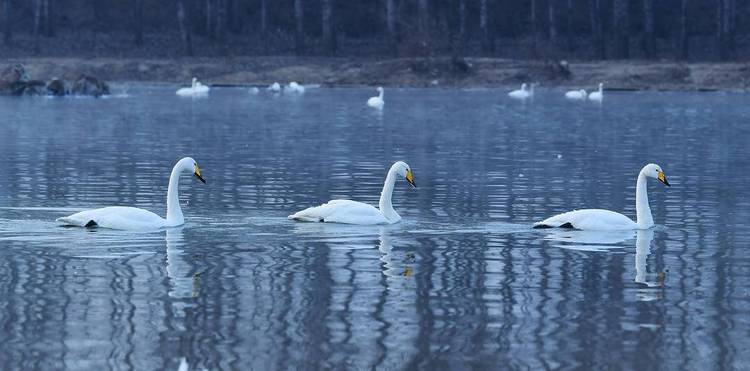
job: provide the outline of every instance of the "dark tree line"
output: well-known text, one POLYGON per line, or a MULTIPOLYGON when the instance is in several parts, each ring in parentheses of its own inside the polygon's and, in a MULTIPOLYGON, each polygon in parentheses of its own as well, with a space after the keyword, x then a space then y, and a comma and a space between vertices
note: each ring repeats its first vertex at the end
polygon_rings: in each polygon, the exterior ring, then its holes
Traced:
POLYGON ((132 34, 132 44, 113 44, 112 49, 148 48, 150 38, 171 36, 182 45, 181 53, 187 55, 199 54, 193 44, 225 45, 225 50, 238 50, 243 54, 256 55, 294 53, 298 55, 384 55, 401 56, 424 55, 483 55, 500 57, 626 59, 630 58, 735 59, 742 56, 743 44, 750 32, 749 26, 738 20, 750 17, 750 1, 736 0, 0 0, 3 39, 7 49, 19 45, 13 41, 31 37, 38 50, 39 39, 86 32, 99 34, 132 34))

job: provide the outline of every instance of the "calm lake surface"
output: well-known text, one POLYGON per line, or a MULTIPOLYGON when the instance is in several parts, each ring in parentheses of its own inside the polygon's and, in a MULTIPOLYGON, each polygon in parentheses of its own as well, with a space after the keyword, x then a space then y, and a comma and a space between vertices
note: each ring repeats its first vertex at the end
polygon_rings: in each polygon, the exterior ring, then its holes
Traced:
POLYGON ((373 89, 311 89, 303 96, 250 95, 246 89, 215 89, 204 99, 178 98, 172 86, 132 86, 107 99, 0 98, 0 369, 176 370, 182 357, 197 369, 538 369, 551 368, 708 370, 750 368, 750 100, 748 95, 723 93, 606 93, 604 104, 565 101, 560 90, 538 90, 533 103, 508 100, 505 90, 387 89, 382 114, 364 105, 373 89), (190 155, 200 164, 207 186, 183 175, 180 194, 187 223, 181 228, 144 233, 57 227, 53 219, 82 209, 113 205, 139 206, 165 215, 168 177, 174 162, 190 155), (663 166, 672 188, 650 181, 649 194, 656 227, 648 231, 617 233, 532 231, 530 224, 555 213, 583 207, 607 208, 635 217, 635 182, 640 168, 651 161, 663 166), (333 198, 349 198, 376 204, 388 166, 399 159, 410 163, 419 189, 398 180, 393 203, 404 220, 397 225, 371 227, 294 223, 286 215, 333 198))

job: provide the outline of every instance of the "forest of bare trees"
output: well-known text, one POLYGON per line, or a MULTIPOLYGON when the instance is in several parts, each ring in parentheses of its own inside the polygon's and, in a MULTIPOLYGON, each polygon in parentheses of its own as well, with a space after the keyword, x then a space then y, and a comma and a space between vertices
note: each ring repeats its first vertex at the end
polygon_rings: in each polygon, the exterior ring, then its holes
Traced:
POLYGON ((99 56, 140 55, 163 56, 271 55, 338 56, 420 56, 441 55, 490 56, 507 58, 639 59, 734 60, 745 58, 750 26, 738 20, 750 17, 750 2, 737 0, 270 0, 1 0, 3 42, 0 55, 74 56, 82 51, 99 56))

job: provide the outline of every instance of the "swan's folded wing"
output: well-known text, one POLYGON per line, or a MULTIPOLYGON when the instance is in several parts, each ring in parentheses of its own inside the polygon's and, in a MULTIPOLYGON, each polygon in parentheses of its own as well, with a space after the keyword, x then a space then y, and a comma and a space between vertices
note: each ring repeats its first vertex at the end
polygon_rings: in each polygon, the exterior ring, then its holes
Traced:
POLYGON ((622 214, 607 210, 599 209, 586 209, 582 210, 577 210, 559 214, 534 224, 534 228, 569 228, 583 230, 615 230, 636 229, 636 224, 631 219, 622 214))
POLYGON ((333 200, 322 205, 308 208, 289 216, 289 219, 300 221, 315 222, 326 222, 352 224, 382 224, 387 222, 380 211, 371 205, 359 202, 348 200, 333 200))
POLYGON ((164 219, 149 211, 137 208, 115 206, 83 211, 69 216, 58 218, 56 221, 66 226, 91 227, 97 227, 126 230, 158 229, 165 225, 164 219))

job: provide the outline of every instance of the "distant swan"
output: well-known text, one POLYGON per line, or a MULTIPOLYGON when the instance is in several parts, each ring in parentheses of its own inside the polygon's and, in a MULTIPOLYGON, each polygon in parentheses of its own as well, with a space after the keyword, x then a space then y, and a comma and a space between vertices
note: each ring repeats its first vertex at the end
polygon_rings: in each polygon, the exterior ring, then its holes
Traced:
POLYGON ((379 94, 378 96, 372 97, 368 99, 367 104, 368 106, 379 109, 382 109, 384 105, 384 90, 382 87, 378 87, 376 90, 379 94))
POLYGON ((301 85, 296 82, 292 81, 292 83, 291 81, 286 89, 287 92, 291 93, 304 94, 305 90, 304 86, 301 85))
POLYGON ((192 82, 190 87, 181 88, 176 91, 176 94, 180 96, 197 96, 209 94, 208 93, 210 89, 209 86, 204 85, 197 80, 197 78, 193 77, 192 82))
POLYGON ((115 206, 83 211, 66 217, 57 218, 57 222, 66 226, 89 227, 99 227, 126 230, 144 230, 178 226, 184 224, 184 218, 179 204, 178 191, 179 175, 184 172, 190 172, 202 182, 206 183, 202 177, 197 163, 191 157, 186 157, 177 162, 172 171, 170 177, 167 196, 167 215, 165 220, 156 214, 146 210, 132 207, 115 206))
POLYGON ((668 186, 670 186, 661 167, 655 164, 648 164, 642 168, 637 179, 636 194, 636 208, 637 218, 635 222, 622 214, 607 210, 599 209, 587 209, 571 211, 554 216, 534 224, 534 228, 567 228, 583 230, 622 230, 645 229, 651 228, 654 224, 647 196, 647 178, 654 178, 668 186))
POLYGON ((569 99, 570 100, 585 100, 587 97, 587 92, 583 89, 579 89, 581 90, 575 90, 569 91, 565 93, 565 98, 569 99))
POLYGON ((598 87, 598 91, 592 92, 588 95, 588 99, 594 101, 601 102, 603 99, 603 83, 599 83, 598 87))
POLYGON ((255 95, 259 94, 260 93, 260 89, 257 87, 252 87, 249 89, 249 93, 255 95))
POLYGON ((268 90, 274 93, 280 93, 281 91, 281 87, 279 83, 278 82, 274 82, 274 83, 268 86, 267 90, 268 90))
POLYGON ((399 222, 401 218, 393 208, 391 199, 397 176, 403 176, 411 186, 416 188, 410 167, 405 162, 399 161, 394 163, 388 172, 386 178, 379 202, 379 209, 364 203, 348 200, 333 200, 320 206, 308 208, 289 216, 289 219, 308 222, 323 222, 365 225, 380 224, 391 224, 399 222))
POLYGON ((533 96, 534 92, 533 91, 533 83, 531 86, 531 90, 527 90, 527 85, 528 84, 524 83, 521 85, 521 89, 517 90, 514 90, 508 93, 508 96, 515 99, 519 99, 524 100, 533 96))

